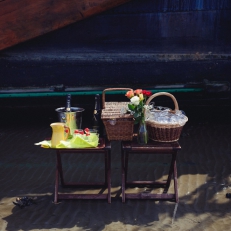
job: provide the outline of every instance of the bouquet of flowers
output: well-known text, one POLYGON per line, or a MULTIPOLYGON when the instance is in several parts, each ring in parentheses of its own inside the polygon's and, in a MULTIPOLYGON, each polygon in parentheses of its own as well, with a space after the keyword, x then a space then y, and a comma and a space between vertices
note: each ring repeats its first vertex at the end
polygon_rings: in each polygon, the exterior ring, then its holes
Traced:
POLYGON ((147 98, 151 96, 152 94, 152 92, 146 90, 138 89, 134 91, 132 90, 128 91, 125 95, 126 96, 130 99, 130 103, 128 105, 128 109, 130 113, 134 116, 135 121, 134 123, 136 124, 145 122, 144 113, 146 107, 148 107, 148 105, 145 105, 147 98))

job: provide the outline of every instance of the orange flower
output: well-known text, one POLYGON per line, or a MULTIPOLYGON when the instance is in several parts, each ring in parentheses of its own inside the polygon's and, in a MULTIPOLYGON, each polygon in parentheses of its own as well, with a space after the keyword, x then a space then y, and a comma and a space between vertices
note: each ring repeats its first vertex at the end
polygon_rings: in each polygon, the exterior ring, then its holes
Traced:
POLYGON ((137 89, 133 92, 137 95, 138 95, 142 93, 142 89, 137 89))
POLYGON ((126 96, 130 99, 131 98, 135 95, 134 94, 133 90, 128 91, 125 95, 126 96))

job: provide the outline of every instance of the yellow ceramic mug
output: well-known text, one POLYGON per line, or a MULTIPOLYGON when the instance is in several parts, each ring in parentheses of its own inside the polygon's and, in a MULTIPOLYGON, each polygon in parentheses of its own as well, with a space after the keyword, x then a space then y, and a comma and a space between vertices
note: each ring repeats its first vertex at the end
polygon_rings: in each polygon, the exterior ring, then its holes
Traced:
POLYGON ((65 124, 60 122, 55 122, 57 123, 53 123, 49 125, 52 127, 52 134, 51 143, 51 147, 54 148, 59 144, 61 140, 67 140, 68 136, 70 135, 70 131, 69 127, 65 126, 65 124))

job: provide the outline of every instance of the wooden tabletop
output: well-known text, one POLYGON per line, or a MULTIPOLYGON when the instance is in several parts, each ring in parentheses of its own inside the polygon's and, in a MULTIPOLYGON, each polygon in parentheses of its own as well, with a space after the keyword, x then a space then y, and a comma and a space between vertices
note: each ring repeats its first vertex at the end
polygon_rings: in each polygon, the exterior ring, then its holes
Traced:
POLYGON ((128 151, 146 152, 154 152, 152 151, 161 152, 166 152, 177 151, 181 149, 181 147, 178 142, 158 142, 150 140, 149 139, 148 144, 144 145, 138 144, 135 138, 131 141, 126 141, 122 142, 122 148, 128 151))

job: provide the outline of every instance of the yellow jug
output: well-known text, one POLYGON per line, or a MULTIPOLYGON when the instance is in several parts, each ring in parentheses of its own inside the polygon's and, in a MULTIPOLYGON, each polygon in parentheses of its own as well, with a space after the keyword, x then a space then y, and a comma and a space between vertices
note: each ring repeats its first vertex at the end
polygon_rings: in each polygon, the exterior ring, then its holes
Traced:
POLYGON ((69 127, 65 126, 65 124, 60 122, 55 122, 57 123, 53 123, 49 125, 52 127, 52 134, 51 143, 51 147, 54 148, 59 144, 61 140, 67 140, 68 136, 70 135, 70 131, 69 127))

